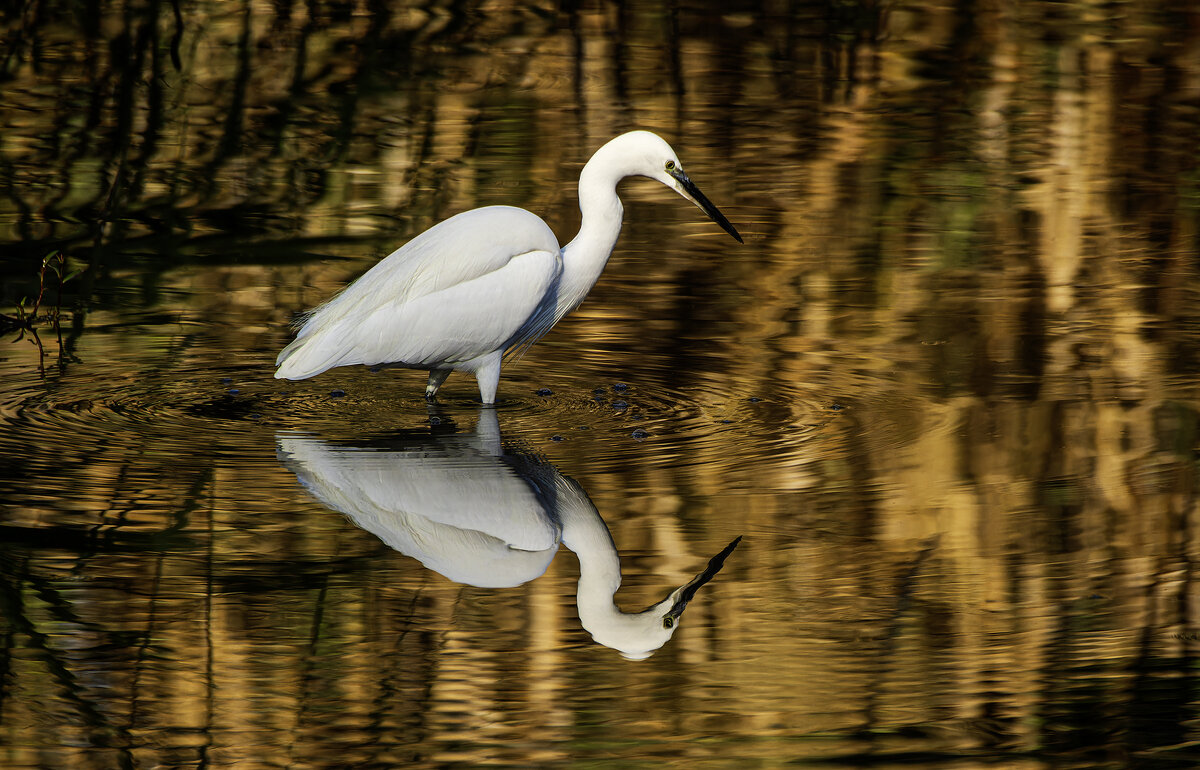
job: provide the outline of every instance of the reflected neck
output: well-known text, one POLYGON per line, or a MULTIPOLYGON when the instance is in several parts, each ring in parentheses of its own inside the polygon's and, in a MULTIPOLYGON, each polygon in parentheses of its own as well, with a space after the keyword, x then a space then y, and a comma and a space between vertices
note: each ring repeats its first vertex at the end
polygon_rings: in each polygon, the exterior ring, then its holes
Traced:
POLYGON ((661 646, 674 633, 674 625, 662 623, 664 615, 676 595, 675 591, 657 605, 642 612, 625 613, 616 605, 615 595, 621 584, 620 560, 613 539, 595 507, 576 483, 560 475, 558 495, 562 543, 575 553, 579 562, 580 573, 577 589, 577 609, 581 624, 596 642, 617 650, 626 658, 639 659, 646 657, 661 646))
POLYGON ((576 483, 562 476, 557 492, 562 530, 562 543, 577 556, 580 567, 577 595, 578 608, 581 620, 587 628, 589 620, 599 621, 621 614, 615 603, 614 597, 621 584, 620 560, 612 537, 594 506, 576 483))

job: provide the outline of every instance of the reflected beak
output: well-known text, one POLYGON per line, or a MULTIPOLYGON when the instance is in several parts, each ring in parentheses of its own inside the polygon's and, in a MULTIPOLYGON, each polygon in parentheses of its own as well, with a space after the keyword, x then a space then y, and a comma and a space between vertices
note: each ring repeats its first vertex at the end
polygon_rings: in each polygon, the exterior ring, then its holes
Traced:
MULTIPOLYGON (((678 590, 677 598, 667 614, 677 619, 683 612, 687 605, 699 589, 713 578, 722 568, 726 559, 733 551, 742 539, 739 535, 719 553, 710 559, 704 570, 678 590)), ((728 229, 732 230, 731 225, 728 229)))
POLYGON ((677 167, 668 172, 678 183, 677 190, 686 198, 693 202, 728 233, 734 237, 739 243, 744 243, 743 239, 734 227, 728 220, 717 208, 698 188, 682 170, 677 167))

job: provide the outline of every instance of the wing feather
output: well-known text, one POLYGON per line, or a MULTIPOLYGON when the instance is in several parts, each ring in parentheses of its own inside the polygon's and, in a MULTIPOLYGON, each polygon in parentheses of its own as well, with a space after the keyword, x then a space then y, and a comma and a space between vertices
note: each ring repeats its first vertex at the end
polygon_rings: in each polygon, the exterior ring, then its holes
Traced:
POLYGON ((503 267, 514 256, 533 250, 558 250, 558 241, 542 219, 523 209, 506 206, 491 206, 460 213, 441 222, 415 237, 382 260, 333 298, 312 311, 299 332, 302 337, 336 317, 366 312, 389 302, 409 300, 471 280, 503 267))
POLYGON ((512 258, 501 268, 475 279, 405 301, 394 301, 366 312, 346 314, 285 349, 277 377, 303 379, 336 366, 362 364, 401 363, 414 367, 453 366, 505 347, 539 309, 562 273, 559 252, 535 251, 512 258))
POLYGON ((296 339, 279 354, 276 378, 305 379, 335 366, 354 364, 401 363, 416 367, 450 364, 469 360, 526 338, 525 329, 538 329, 542 335, 547 294, 553 294, 563 267, 556 237, 539 217, 522 209, 497 205, 462 213, 431 228, 389 255, 330 301, 315 309, 303 322, 296 339))

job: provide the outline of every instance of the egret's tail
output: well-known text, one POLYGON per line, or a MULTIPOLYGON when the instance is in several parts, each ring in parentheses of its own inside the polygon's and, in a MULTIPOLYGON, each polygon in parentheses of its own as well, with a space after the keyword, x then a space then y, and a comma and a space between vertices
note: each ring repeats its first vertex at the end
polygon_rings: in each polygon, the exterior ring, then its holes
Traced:
POLYGON ((339 364, 336 351, 323 350, 318 340, 311 337, 299 337, 281 351, 276 360, 277 369, 274 375, 275 379, 302 380, 315 376, 339 364))

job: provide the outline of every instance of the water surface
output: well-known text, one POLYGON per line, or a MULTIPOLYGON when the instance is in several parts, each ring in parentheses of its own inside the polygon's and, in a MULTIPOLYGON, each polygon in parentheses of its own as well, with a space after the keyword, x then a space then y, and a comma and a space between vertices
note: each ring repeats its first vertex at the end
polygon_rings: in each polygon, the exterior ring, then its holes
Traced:
POLYGON ((649 766, 1188 767, 1200 762, 1196 688, 1198 359, 1200 239, 1200 24, 1187 5, 917 7, 879 4, 490 6, 480 11, 413 4, 198 4, 50 6, 4 21, 0 158, 0 312, 14 318, 43 292, 30 335, 5 322, 0 369, 0 763, 7 767, 649 766), (573 184, 591 151, 630 128, 654 129, 672 141, 692 177, 747 238, 740 247, 687 203, 647 180, 625 182, 626 225, 614 257, 587 302, 503 374, 496 410, 481 413, 473 380, 452 375, 435 410, 424 403, 422 373, 348 368, 295 384, 271 378, 291 320, 435 221, 478 205, 509 202, 541 213, 564 242, 579 224, 573 184), (437 505, 477 486, 506 492, 443 513, 486 528, 513 510, 560 512, 548 489, 570 489, 593 534, 607 530, 624 578, 616 604, 640 611, 693 577, 738 535, 743 538, 656 653, 637 661, 600 642, 579 618, 580 559, 551 525, 519 575, 434 563, 430 531, 378 526, 406 483, 437 505), (430 495, 428 481, 433 460, 453 490, 430 495), (61 252, 65 282, 41 265, 61 252))

